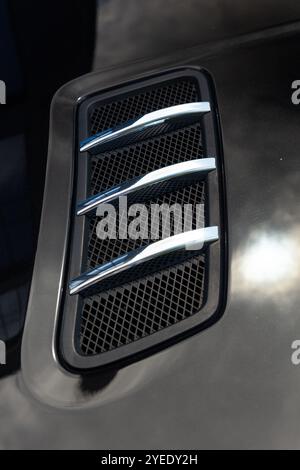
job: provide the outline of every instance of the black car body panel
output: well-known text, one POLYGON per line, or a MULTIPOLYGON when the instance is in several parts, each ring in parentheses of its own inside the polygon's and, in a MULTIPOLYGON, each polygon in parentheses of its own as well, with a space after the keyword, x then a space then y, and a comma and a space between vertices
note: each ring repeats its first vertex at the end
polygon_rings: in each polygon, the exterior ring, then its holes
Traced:
MULTIPOLYGON (((135 28, 134 34, 122 24, 123 48, 107 58, 112 37, 107 33, 107 48, 98 43, 96 49, 96 71, 68 83, 56 93, 51 112, 46 184, 37 252, 22 343, 21 362, 10 370, 0 369, 1 429, 0 448, 126 449, 151 448, 204 449, 213 448, 299 448, 300 422, 298 399, 300 384, 299 368, 291 363, 292 342, 300 337, 299 247, 300 159, 299 108, 291 100, 291 83, 300 78, 300 10, 293 2, 243 2, 244 9, 232 1, 224 1, 219 22, 200 15, 193 21, 195 1, 185 13, 185 22, 195 24, 191 32, 174 37, 164 49, 161 45, 165 27, 149 13, 148 19, 135 1, 129 3, 136 17, 134 25, 149 21, 154 40, 141 51, 135 44, 143 41, 145 31, 135 28), (59 301, 64 283, 64 265, 68 255, 68 228, 72 199, 72 147, 67 143, 73 138, 76 103, 91 93, 170 68, 187 66, 205 68, 214 79, 222 129, 227 196, 228 232, 228 292, 226 308, 222 317, 210 327, 151 356, 117 369, 81 375, 65 368, 57 353, 56 330, 59 325, 59 301), (216 26, 213 34, 206 25, 212 23, 216 26), (234 11, 236 15, 236 28, 232 25, 234 11)), ((100 3, 99 41, 107 23, 101 28, 101 11, 120 12, 122 8, 117 0, 100 3)), ((163 12, 168 2, 156 1, 163 12)), ((178 15, 185 9, 175 2, 178 15)), ((209 9, 210 2, 198 2, 209 9)))

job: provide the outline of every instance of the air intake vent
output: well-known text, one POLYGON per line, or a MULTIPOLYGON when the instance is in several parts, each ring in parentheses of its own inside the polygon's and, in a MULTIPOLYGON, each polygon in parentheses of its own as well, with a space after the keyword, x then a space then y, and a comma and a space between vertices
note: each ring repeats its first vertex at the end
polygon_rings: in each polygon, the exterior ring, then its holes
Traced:
POLYGON ((220 293, 222 282, 222 247, 224 239, 224 226, 219 202, 223 197, 220 149, 216 105, 209 77, 205 73, 192 69, 185 69, 168 72, 114 89, 89 98, 79 106, 77 172, 68 289, 65 299, 61 345, 64 358, 71 366, 82 369, 97 367, 139 356, 176 340, 206 324, 220 313, 220 293), (127 208, 136 203, 142 204, 147 216, 145 226, 150 234, 156 233, 155 241, 150 237, 133 238, 127 235, 128 220, 120 208, 120 198, 126 199, 127 208), (170 207, 189 207, 189 216, 184 221, 171 210, 169 232, 165 237, 164 228, 165 220, 149 218, 152 208, 163 205, 170 207), (99 222, 103 221, 105 204, 111 204, 115 211, 115 236, 104 239, 98 233, 99 222), (200 214, 193 210, 197 207, 201 208, 200 214))

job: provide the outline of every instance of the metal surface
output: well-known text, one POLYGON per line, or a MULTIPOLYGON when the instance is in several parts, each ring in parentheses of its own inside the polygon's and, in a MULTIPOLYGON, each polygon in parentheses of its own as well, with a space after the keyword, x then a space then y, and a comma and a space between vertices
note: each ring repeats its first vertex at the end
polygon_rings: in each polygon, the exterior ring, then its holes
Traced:
MULTIPOLYGON (((172 254, 174 258, 163 259, 163 265, 167 266, 175 260, 182 251, 193 251, 194 253, 202 250, 204 246, 218 240, 218 227, 208 227, 177 234, 131 252, 83 274, 77 278, 72 280, 69 285, 70 295, 83 294, 92 287, 97 285, 98 288, 101 289, 101 284, 109 279, 113 282, 112 278, 128 271, 136 268, 140 265, 144 265, 150 263, 158 258, 172 254)), ((137 271, 136 276, 140 277, 137 271)))
MULTIPOLYGON (((77 211, 77 215, 84 215, 95 209, 101 204, 112 202, 118 198, 123 197, 144 189, 148 189, 147 193, 148 197, 154 196, 157 189, 157 184, 174 179, 174 186, 176 189, 176 181, 186 184, 191 181, 195 180, 199 180, 207 175, 207 173, 216 169, 215 158, 203 158, 180 163, 162 168, 143 176, 124 183, 119 186, 114 187, 97 195, 93 196, 78 204, 77 211)), ((143 202, 145 199, 143 196, 142 198, 143 202)))
MULTIPOLYGON (((71 150, 60 136, 55 149, 50 141, 49 151, 52 156, 59 151, 63 156, 59 164, 59 172, 54 171, 52 159, 48 163, 47 186, 36 267, 38 275, 34 277, 23 343, 22 368, 19 372, 1 379, 0 400, 2 405, 1 414, 0 445, 5 448, 152 448, 299 448, 300 422, 299 401, 300 369, 291 363, 291 342, 300 337, 299 248, 300 160, 299 107, 293 105, 290 98, 291 82, 300 77, 300 27, 297 23, 237 38, 233 41, 205 50, 202 46, 183 51, 178 50, 173 56, 159 58, 162 26, 156 22, 151 22, 152 31, 158 38, 152 59, 87 76, 58 93, 58 107, 52 110, 51 131, 59 137, 62 129, 72 136, 75 96, 82 96, 82 89, 96 92, 99 86, 108 87, 147 71, 187 63, 206 67, 214 75, 222 121, 227 180, 229 231, 229 297, 224 317, 212 327, 151 357, 121 369, 83 379, 79 374, 71 374, 62 368, 57 360, 53 338, 58 300, 51 295, 52 290, 62 283, 62 271, 56 268, 65 259, 66 225, 70 211, 70 174, 71 150), (38 305, 34 302, 36 294, 42 297, 38 305)), ((283 16, 296 21, 299 17, 299 7, 295 2, 276 2, 268 3, 271 12, 268 16, 267 2, 239 3, 245 26, 240 33, 283 21, 283 16), (248 23, 248 7, 253 11, 254 5, 256 9, 248 23)), ((125 45, 133 50, 145 36, 142 28, 134 30, 134 39, 125 45)), ((205 23, 212 25, 202 13, 193 34, 196 43, 205 23)), ((229 17, 233 10, 223 8, 218 25, 233 25, 229 17)), ((106 2, 107 11, 115 3, 106 2)))
POLYGON ((97 37, 94 60, 94 69, 105 69, 122 66, 129 63, 154 59, 158 56, 169 54, 179 50, 190 48, 187 54, 191 53, 193 47, 205 55, 210 55, 215 48, 226 48, 226 42, 240 43, 243 35, 254 33, 260 35, 262 31, 266 34, 269 28, 278 25, 282 28, 291 28, 291 22, 300 19, 300 5, 294 0, 175 0, 126 0, 126 15, 123 8, 124 0, 99 0, 97 37))
POLYGON ((131 144, 137 141, 146 139, 149 136, 157 135, 161 133, 165 133, 180 127, 199 121, 199 117, 210 111, 210 103, 206 102, 200 102, 196 103, 189 103, 158 110, 143 116, 134 121, 128 122, 111 129, 102 132, 83 141, 80 146, 80 151, 96 154, 109 150, 131 144))

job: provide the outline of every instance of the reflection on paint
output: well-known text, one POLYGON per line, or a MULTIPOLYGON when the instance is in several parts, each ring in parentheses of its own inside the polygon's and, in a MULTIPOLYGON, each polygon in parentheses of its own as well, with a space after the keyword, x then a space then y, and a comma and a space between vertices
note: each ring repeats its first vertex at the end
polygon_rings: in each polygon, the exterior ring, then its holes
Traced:
POLYGON ((257 232, 248 239, 245 247, 235 258, 233 265, 233 279, 238 283, 239 289, 248 288, 258 289, 266 293, 270 293, 270 290, 274 293, 278 291, 285 292, 295 286, 295 281, 299 273, 300 250, 297 241, 298 235, 291 233, 257 232))

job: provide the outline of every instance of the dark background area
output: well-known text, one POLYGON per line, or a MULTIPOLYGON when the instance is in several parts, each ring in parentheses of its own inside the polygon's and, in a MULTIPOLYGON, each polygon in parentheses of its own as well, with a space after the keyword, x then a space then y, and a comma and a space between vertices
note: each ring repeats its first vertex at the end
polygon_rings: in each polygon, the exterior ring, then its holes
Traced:
MULTIPOLYGON (((41 2, 30 0, 23 2, 12 0, 0 0, 0 51, 1 55, 0 78, 5 81, 7 92, 7 104, 0 107, 0 152, 1 164, 0 179, 1 219, 0 242, 0 338, 8 343, 10 369, 15 367, 19 362, 19 341, 25 315, 36 248, 43 195, 47 157, 49 114, 52 97, 58 88, 67 82, 91 70, 93 59, 95 32, 96 2, 92 0, 86 1, 49 1, 41 2)), ((5 371, 8 367, 1 367, 1 375, 5 371)))

